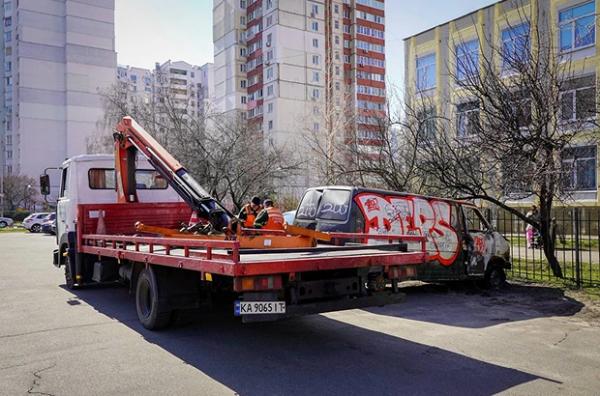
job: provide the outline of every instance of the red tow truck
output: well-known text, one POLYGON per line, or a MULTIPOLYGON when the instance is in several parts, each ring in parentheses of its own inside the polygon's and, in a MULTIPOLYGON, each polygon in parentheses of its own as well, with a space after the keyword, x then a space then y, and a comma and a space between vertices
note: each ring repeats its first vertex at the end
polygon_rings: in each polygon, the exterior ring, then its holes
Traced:
POLYGON ((290 316, 382 305, 399 302, 404 298, 397 284, 416 275, 416 267, 426 261, 426 237, 414 235, 377 235, 350 233, 311 234, 310 230, 290 226, 288 231, 266 231, 242 229, 236 217, 206 192, 170 154, 130 117, 126 117, 118 124, 115 136, 115 156, 82 156, 69 159, 63 164, 61 186, 57 208, 57 248, 54 253, 54 265, 64 266, 66 286, 70 288, 109 283, 126 283, 134 294, 139 321, 149 330, 167 327, 177 312, 231 304, 232 311, 245 322, 275 320, 290 316), (200 223, 179 232, 169 233, 159 231, 178 229, 191 218, 192 212, 201 219, 200 223), (409 242, 420 242, 420 251, 406 251, 409 242), (140 223, 151 225, 155 233, 140 232, 140 223), (336 245, 319 242, 330 238, 336 239, 336 245), (339 247, 341 239, 349 242, 339 247))

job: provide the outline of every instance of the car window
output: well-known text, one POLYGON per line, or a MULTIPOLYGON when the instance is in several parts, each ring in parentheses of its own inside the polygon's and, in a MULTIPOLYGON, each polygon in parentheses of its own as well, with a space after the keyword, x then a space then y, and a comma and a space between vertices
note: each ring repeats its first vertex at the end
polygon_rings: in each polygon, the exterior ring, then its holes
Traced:
POLYGON ((309 190, 304 196, 299 206, 296 214, 296 218, 298 219, 313 220, 317 214, 319 203, 323 194, 321 191, 315 190, 309 190))
MULTIPOLYGON (((88 171, 88 178, 89 186, 91 189, 112 190, 116 190, 116 185, 115 170, 107 168, 93 168, 88 171)), ((135 176, 136 180, 136 189, 144 190, 147 189, 164 189, 168 188, 168 182, 157 171, 141 169, 142 170, 136 170, 135 176)))
POLYGON ((328 189, 325 190, 321 199, 317 215, 317 219, 342 221, 346 219, 348 215, 350 206, 350 196, 351 194, 349 190, 328 189))
POLYGON ((466 227, 469 232, 480 232, 485 231, 490 229, 490 226, 478 210, 475 208, 467 206, 463 206, 465 217, 466 227))

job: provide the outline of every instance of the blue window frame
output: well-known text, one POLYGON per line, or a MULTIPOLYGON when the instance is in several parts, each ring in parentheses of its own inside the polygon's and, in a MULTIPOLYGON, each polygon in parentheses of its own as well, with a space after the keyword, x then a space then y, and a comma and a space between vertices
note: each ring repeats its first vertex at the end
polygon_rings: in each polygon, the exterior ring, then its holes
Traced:
POLYGON ((503 69, 514 69, 519 63, 527 61, 529 57, 530 41, 530 28, 529 23, 524 23, 517 26, 507 28, 502 31, 502 45, 503 69))
POLYGON ((427 90, 436 87, 436 61, 435 54, 431 54, 421 57, 417 57, 416 62, 416 69, 417 79, 416 84, 418 90, 427 90))
POLYGON ((464 80, 469 76, 477 74, 479 69, 479 45, 478 40, 473 40, 468 42, 462 43, 456 46, 455 50, 456 56, 456 78, 460 81, 464 80))
POLYGON ((595 1, 589 2, 565 9, 559 12, 560 48, 561 51, 569 51, 584 47, 590 46, 595 43, 595 1))

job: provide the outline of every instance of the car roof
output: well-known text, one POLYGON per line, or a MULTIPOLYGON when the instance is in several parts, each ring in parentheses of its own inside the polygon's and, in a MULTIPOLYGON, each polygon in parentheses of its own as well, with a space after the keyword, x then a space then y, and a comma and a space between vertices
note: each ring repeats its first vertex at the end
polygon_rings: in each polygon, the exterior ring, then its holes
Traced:
POLYGON ((472 206, 476 206, 472 203, 467 201, 448 198, 438 197, 419 194, 415 193, 405 192, 401 192, 389 190, 375 188, 371 188, 359 186, 351 186, 343 185, 339 186, 335 185, 326 186, 314 187, 307 189, 307 191, 312 190, 335 189, 342 190, 355 191, 354 195, 362 193, 373 193, 383 195, 410 196, 414 196, 423 198, 428 199, 434 199, 443 201, 456 203, 461 205, 472 206))

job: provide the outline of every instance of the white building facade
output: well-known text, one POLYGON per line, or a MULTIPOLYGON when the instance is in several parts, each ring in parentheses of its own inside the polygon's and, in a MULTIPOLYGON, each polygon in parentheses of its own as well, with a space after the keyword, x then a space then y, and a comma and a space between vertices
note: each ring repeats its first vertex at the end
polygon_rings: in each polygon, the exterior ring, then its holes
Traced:
POLYGON ((115 83, 116 63, 114 26, 114 0, 3 0, 3 25, 4 33, 2 43, 3 79, 0 111, 2 116, 2 174, 18 174, 36 177, 48 167, 58 167, 66 158, 87 152, 88 139, 99 132, 99 122, 104 115, 100 92, 115 83))

